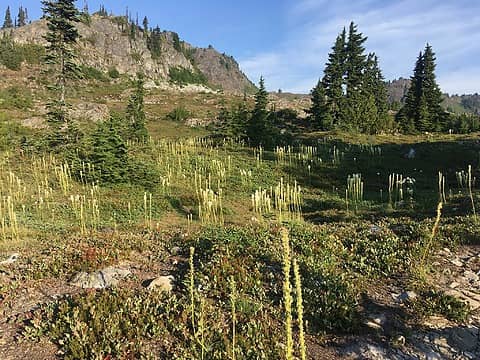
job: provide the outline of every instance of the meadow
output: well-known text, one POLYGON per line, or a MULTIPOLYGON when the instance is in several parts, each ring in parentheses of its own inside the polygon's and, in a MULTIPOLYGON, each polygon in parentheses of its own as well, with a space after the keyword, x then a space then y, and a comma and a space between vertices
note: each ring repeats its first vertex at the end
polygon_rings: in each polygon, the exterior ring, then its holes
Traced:
MULTIPOLYGON (((176 359, 253 359, 336 358, 328 344, 334 338, 367 333, 394 341, 400 334, 407 338, 426 316, 439 315, 459 326, 467 321, 472 311, 467 304, 435 287, 434 274, 439 270, 432 264, 439 249, 479 246, 480 230, 478 223, 480 147, 477 136, 354 136, 337 133, 314 133, 296 138, 292 145, 269 150, 249 147, 242 142, 205 136, 172 138, 156 136, 145 143, 128 142, 129 156, 153 170, 153 176, 139 170, 135 184, 104 185, 89 181, 98 170, 89 164, 71 164, 54 154, 25 151, 16 139, 3 141, 0 159, 0 260, 19 253, 18 260, 0 268, 1 333, 12 340, 0 346, 10 359, 27 354, 32 359, 54 358, 79 359, 153 358, 176 359), (405 305, 402 325, 385 336, 364 325, 369 315, 367 304, 393 284, 404 291, 415 291, 418 297, 405 305), (70 280, 80 272, 92 273, 111 266, 130 270, 131 275, 112 288, 95 290, 73 287, 70 280), (171 282, 167 288, 146 289, 152 279, 168 275, 171 282)), ((161 123, 178 134, 183 125, 166 121, 161 123)))

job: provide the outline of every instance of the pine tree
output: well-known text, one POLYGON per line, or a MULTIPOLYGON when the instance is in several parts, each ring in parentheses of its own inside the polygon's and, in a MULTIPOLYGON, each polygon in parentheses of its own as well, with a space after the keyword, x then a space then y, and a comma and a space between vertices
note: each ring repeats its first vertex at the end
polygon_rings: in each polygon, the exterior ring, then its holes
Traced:
POLYGON ((58 133, 66 124, 68 127, 67 114, 67 109, 69 105, 66 101, 66 95, 68 80, 77 78, 80 72, 78 66, 75 62, 76 58, 73 47, 76 43, 79 36, 76 28, 74 24, 79 21, 79 13, 76 8, 73 0, 65 0, 49 1, 42 1, 43 9, 47 23, 48 31, 44 38, 47 42, 45 60, 52 70, 55 81, 49 88, 55 93, 55 98, 48 105, 48 119, 50 126, 58 133))
POLYGON ((333 127, 333 118, 329 110, 328 106, 325 92, 324 85, 320 79, 316 86, 312 89, 311 93, 311 97, 312 105, 308 112, 310 116, 310 121, 313 127, 322 130, 331 130, 333 127))
POLYGON ((424 59, 423 54, 421 51, 416 62, 413 75, 411 78, 411 82, 405 98, 405 104, 399 113, 397 119, 405 132, 413 132, 417 127, 419 119, 419 107, 423 89, 424 59))
POLYGON ((331 118, 332 126, 336 125, 340 120, 340 111, 342 107, 344 93, 343 88, 345 72, 346 54, 345 50, 346 42, 346 31, 344 27, 342 34, 338 35, 327 62, 322 83, 326 97, 326 103, 329 116, 331 118))
POLYGON ((447 114, 441 106, 443 100, 441 90, 436 82, 435 71, 435 55, 430 45, 428 43, 423 53, 421 52, 417 59, 410 87, 405 98, 405 105, 398 113, 397 118, 405 131, 437 131, 442 129, 447 119, 447 114))
POLYGON ((145 16, 143 20, 143 32, 146 36, 148 34, 149 28, 149 24, 147 16, 145 16))
POLYGON ((161 30, 160 29, 157 25, 152 31, 150 35, 147 40, 147 46, 151 53, 153 59, 157 59, 161 56, 162 44, 161 30))
MULTIPOLYGON (((442 124, 445 117, 445 112, 440 104, 443 102, 442 93, 436 81, 435 70, 436 66, 435 62, 436 58, 431 46, 427 43, 423 57, 424 66, 423 81, 423 92, 434 130, 441 130, 442 124)), ((424 130, 427 131, 431 131, 432 127, 430 130, 424 130)))
POLYGON ((13 24, 10 11, 10 7, 8 6, 5 13, 4 23, 3 24, 2 29, 13 28, 13 24))
POLYGON ((20 6, 17 18, 17 26, 20 27, 25 26, 26 24, 26 15, 24 10, 22 6, 20 6))
POLYGON ((366 60, 365 49, 363 45, 367 39, 367 37, 363 37, 363 34, 358 32, 357 26, 352 22, 351 22, 348 35, 348 40, 346 44, 346 54, 345 77, 346 92, 347 98, 352 93, 360 90, 363 82, 363 71, 366 65, 366 60))
POLYGON ((148 139, 148 132, 146 126, 146 117, 144 109, 144 78, 142 74, 138 74, 135 83, 135 89, 133 93, 130 98, 129 102, 127 106, 126 114, 129 125, 131 130, 129 137, 140 141, 144 141, 148 139))
POLYGON ((268 94, 265 87, 264 78, 260 77, 259 88, 255 96, 255 105, 251 116, 248 122, 246 134, 249 139, 252 146, 257 146, 261 145, 265 146, 271 142, 271 139, 269 139, 269 135, 270 129, 268 122, 268 113, 267 109, 268 101, 268 94))
POLYGON ((368 101, 370 101, 373 96, 376 112, 373 117, 365 119, 367 124, 366 123, 365 131, 369 133, 378 133, 385 130, 389 127, 388 120, 388 96, 385 81, 378 63, 378 58, 374 53, 370 53, 368 56, 364 73, 364 77, 363 90, 365 94, 368 94, 368 101))
POLYGON ((128 156, 127 147, 119 132, 119 124, 112 115, 109 120, 98 124, 97 128, 92 137, 91 152, 87 156, 86 161, 94 166, 95 170, 95 180, 104 183, 118 183, 125 182, 127 178, 126 173, 128 162, 128 156))

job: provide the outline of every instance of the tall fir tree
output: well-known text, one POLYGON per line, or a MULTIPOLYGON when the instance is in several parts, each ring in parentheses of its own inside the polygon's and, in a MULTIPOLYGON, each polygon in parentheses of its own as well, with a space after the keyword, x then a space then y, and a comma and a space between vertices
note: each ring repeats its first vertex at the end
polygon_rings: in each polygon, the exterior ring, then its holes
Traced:
POLYGON ((66 100, 66 94, 69 80, 78 78, 80 73, 79 67, 76 62, 76 56, 74 51, 74 47, 79 36, 75 23, 79 21, 79 13, 75 5, 73 0, 65 0, 49 1, 42 1, 43 9, 47 23, 48 31, 44 38, 47 42, 45 60, 52 72, 55 82, 48 87, 53 91, 55 98, 50 101, 48 105, 48 121, 53 130, 58 133, 68 126, 67 110, 69 106, 66 100))
POLYGON ((133 93, 130 98, 126 111, 127 120, 130 128, 131 129, 129 137, 135 139, 139 141, 144 141, 148 139, 148 132, 146 126, 146 117, 144 107, 144 78, 143 74, 138 74, 135 83, 135 88, 133 93))
POLYGON ((148 35, 149 29, 149 22, 147 16, 145 16, 143 20, 143 31, 144 35, 148 35))
POLYGON ((5 15, 4 22, 2 28, 3 29, 13 28, 14 25, 11 16, 10 7, 8 6, 6 10, 5 15))
POLYGON ((255 96, 255 105, 247 125, 246 133, 251 145, 254 146, 260 146, 258 145, 268 146, 272 139, 269 138, 270 132, 269 119, 267 107, 268 103, 268 94, 265 87, 264 78, 260 77, 259 88, 255 96))
POLYGON ((430 45, 428 43, 423 53, 421 52, 417 59, 413 75, 411 78, 411 83, 406 95, 404 105, 397 115, 397 120, 405 132, 424 131, 436 131, 441 130, 447 120, 447 115, 441 105, 443 100, 441 91, 436 81, 435 72, 435 55, 430 45))
POLYGON ((443 101, 442 93, 439 86, 436 81, 436 77, 435 73, 436 65, 435 63, 436 59, 435 55, 431 46, 427 43, 424 51, 423 60, 424 64, 423 83, 423 92, 433 128, 427 131, 435 130, 438 131, 442 129, 446 114, 441 105, 443 101))
POLYGON ((331 119, 332 126, 337 125, 340 120, 341 111, 343 103, 344 93, 344 83, 346 60, 346 29, 344 29, 337 37, 331 53, 329 54, 322 81, 322 84, 326 98, 326 108, 331 119))
POLYGON ((319 80, 316 86, 312 89, 311 94, 312 107, 308 111, 311 124, 312 127, 318 129, 325 131, 333 129, 333 116, 332 116, 328 106, 326 94, 324 86, 321 80, 319 80))
MULTIPOLYGON (((375 112, 373 117, 367 117, 364 131, 373 134, 381 132, 389 128, 388 103, 388 95, 385 81, 378 62, 378 58, 374 53, 370 53, 367 58, 366 65, 364 72, 364 77, 363 90, 367 97, 367 104, 373 98, 375 105, 375 112)), ((369 111, 373 111, 372 107, 369 111)))
POLYGON ((352 22, 347 33, 345 28, 337 37, 327 62, 321 84, 317 84, 311 93, 312 99, 312 107, 308 110, 315 123, 320 124, 322 129, 326 130, 334 128, 342 128, 343 130, 376 133, 386 130, 390 125, 388 113, 386 85, 375 54, 366 55, 364 44, 367 39, 358 30, 357 26, 352 22))
POLYGON ((346 45, 345 85, 347 98, 354 92, 360 91, 363 83, 363 74, 366 64, 366 59, 364 43, 368 38, 363 36, 363 34, 358 32, 357 26, 351 21, 348 34, 348 39, 346 45))
POLYGON ((405 97, 405 104, 399 112, 397 116, 397 120, 402 128, 404 132, 414 132, 418 126, 420 101, 423 92, 424 60, 423 54, 421 51, 417 58, 413 74, 411 78, 410 86, 405 97))
POLYGON ((21 6, 20 5, 17 19, 17 27, 21 27, 26 25, 26 14, 24 8, 21 6))

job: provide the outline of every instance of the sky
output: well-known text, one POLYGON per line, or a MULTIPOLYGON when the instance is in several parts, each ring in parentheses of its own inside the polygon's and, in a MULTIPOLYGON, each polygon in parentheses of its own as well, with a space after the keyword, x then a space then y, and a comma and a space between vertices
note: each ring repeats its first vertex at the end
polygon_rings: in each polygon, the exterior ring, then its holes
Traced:
MULTIPOLYGON (((329 51, 338 33, 352 21, 358 24, 359 31, 369 38, 365 44, 368 52, 374 52, 378 55, 383 73, 387 80, 410 77, 418 54, 427 42, 432 45, 437 57, 437 79, 442 91, 452 94, 473 93, 480 92, 480 0, 229 0, 151 0, 143 1, 121 0, 108 0, 100 1, 88 0, 90 12, 98 10, 100 4, 116 14, 125 14, 127 6, 134 17, 138 14, 141 21, 146 14, 152 26, 159 25, 161 29, 177 31, 182 39, 196 46, 206 47, 211 45, 221 52, 234 56, 247 76, 256 83, 263 74, 268 90, 279 90, 300 93, 308 93, 322 75, 329 51)), ((14 14, 20 5, 28 8, 30 18, 39 18, 41 11, 40 0, 2 0, 2 4, 11 6, 14 14)), ((77 7, 82 8, 84 1, 77 1, 77 7)))

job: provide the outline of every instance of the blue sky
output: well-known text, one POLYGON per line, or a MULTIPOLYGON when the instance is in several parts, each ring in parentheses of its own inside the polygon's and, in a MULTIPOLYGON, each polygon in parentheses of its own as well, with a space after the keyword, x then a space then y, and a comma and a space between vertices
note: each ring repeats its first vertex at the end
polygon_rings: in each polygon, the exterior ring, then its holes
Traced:
MULTIPOLYGON (((384 74, 387 79, 410 76, 418 53, 429 41, 437 55, 437 71, 438 81, 442 90, 451 93, 480 93, 480 1, 476 0, 262 0, 229 1, 225 0, 203 0, 149 1, 113 0, 97 1, 89 0, 88 4, 91 11, 98 9, 100 3, 117 14, 124 14, 127 5, 134 15, 138 12, 141 20, 147 14, 152 26, 157 24, 163 29, 177 31, 183 39, 195 45, 205 47, 210 44, 219 50, 235 57, 246 74, 255 82, 263 75, 270 90, 280 89, 295 92, 308 92, 322 74, 327 56, 337 34, 353 19, 359 26, 359 30, 369 37, 366 44, 368 51, 375 51, 379 57, 384 74)), ((19 1, 6 0, 1 2, 16 9, 21 3, 29 9, 30 17, 38 17, 40 13, 40 1, 27 0, 19 1)), ((78 1, 77 5, 81 7, 84 1, 78 1)))

